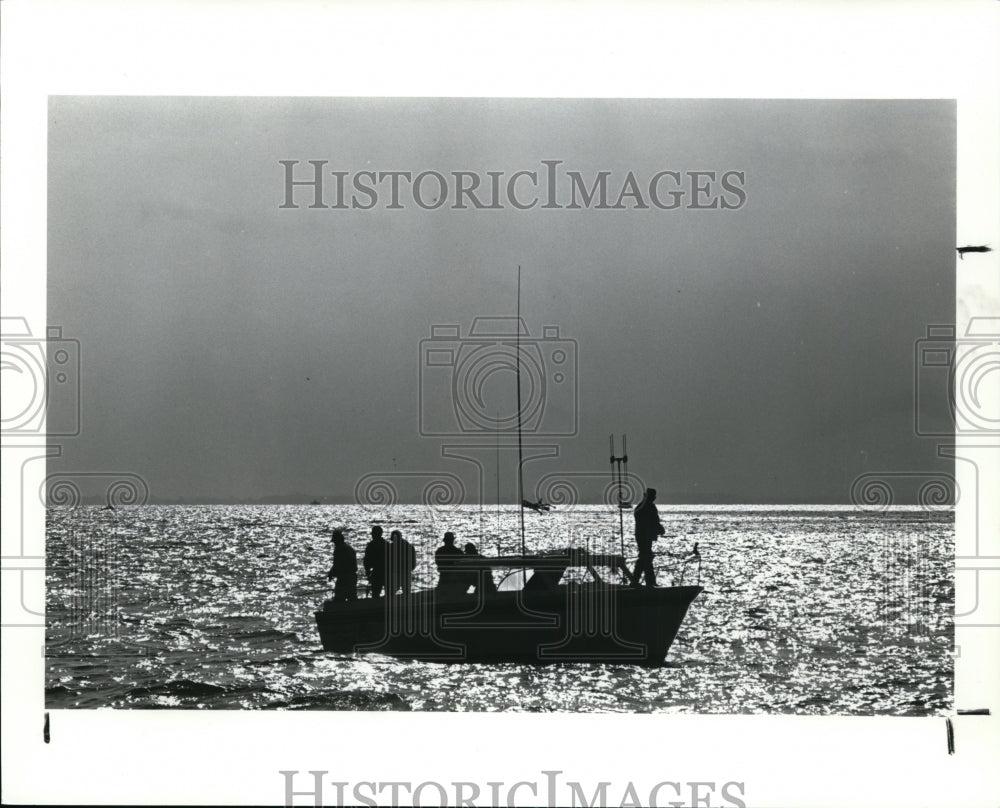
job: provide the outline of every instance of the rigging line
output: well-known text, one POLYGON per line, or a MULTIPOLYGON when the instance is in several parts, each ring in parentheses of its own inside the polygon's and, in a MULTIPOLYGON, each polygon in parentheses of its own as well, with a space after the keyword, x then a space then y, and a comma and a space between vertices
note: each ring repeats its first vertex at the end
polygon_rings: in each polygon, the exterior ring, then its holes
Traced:
POLYGON ((623 511, 621 506, 622 498, 622 479, 621 475, 622 467, 622 460, 624 456, 624 434, 623 437, 623 454, 622 458, 618 458, 617 468, 618 482, 618 506, 620 529, 620 548, 622 556, 624 557, 624 544, 623 511))
POLYGON ((615 457, 614 438, 613 433, 609 435, 609 440, 611 472, 611 487, 608 493, 609 498, 613 496, 612 490, 613 491, 615 483, 615 457))
POLYGON ((496 467, 495 471, 496 481, 497 533, 497 554, 502 556, 501 545, 501 516, 500 493, 500 441, 499 410, 496 416, 496 454, 495 463, 496 467))
POLYGON ((521 405, 520 332, 521 321, 520 314, 521 284, 521 268, 518 264, 516 319, 516 369, 517 385, 518 469, 518 496, 520 512, 521 554, 526 554, 525 537, 523 482, 522 416, 521 405))
MULTIPOLYGON (((624 523, 623 510, 622 506, 623 502, 622 463, 627 461, 627 454, 625 448, 625 434, 622 435, 623 453, 621 457, 615 455, 615 448, 613 433, 610 437, 612 479, 612 486, 613 488, 617 479, 617 509, 619 513, 620 543, 620 550, 623 557, 625 553, 624 542, 624 523)), ((613 496, 613 492, 609 492, 609 496, 613 496)))

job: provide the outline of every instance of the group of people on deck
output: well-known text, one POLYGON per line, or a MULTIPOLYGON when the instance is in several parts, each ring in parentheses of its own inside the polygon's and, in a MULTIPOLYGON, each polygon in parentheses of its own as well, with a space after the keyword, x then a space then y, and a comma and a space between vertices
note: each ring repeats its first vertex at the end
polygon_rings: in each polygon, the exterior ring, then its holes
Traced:
POLYGON ((435 560, 439 573, 438 590, 447 593, 465 593, 473 586, 476 592, 482 591, 486 594, 494 594, 497 590, 491 571, 488 566, 472 569, 456 568, 455 561, 460 558, 483 558, 473 543, 466 543, 461 551, 455 544, 455 535, 451 532, 445 532, 443 539, 443 543, 435 552, 435 560))
MULTIPOLYGON (((371 528, 371 539, 366 546, 363 561, 371 597, 392 596, 401 591, 405 595, 410 594, 412 573, 417 564, 416 551, 399 530, 392 530, 388 541, 384 537, 383 528, 377 525, 371 528)), ((439 572, 438 591, 453 594, 466 593, 471 588, 489 595, 497 592, 490 567, 456 563, 458 559, 483 558, 472 543, 464 544, 464 551, 456 546, 454 532, 444 533, 443 543, 435 552, 435 561, 439 572)), ((640 586, 641 582, 650 587, 656 586, 654 565, 653 542, 665 533, 655 503, 656 491, 648 487, 644 498, 634 511, 638 557, 634 572, 630 576, 632 586, 640 586)), ((347 542, 342 529, 334 529, 332 533, 334 548, 333 564, 327 575, 328 580, 336 579, 334 602, 357 601, 357 553, 347 542)))
MULTIPOLYGON (((393 596, 401 591, 405 595, 410 594, 412 575, 417 563, 416 551, 412 544, 403 538, 400 530, 392 530, 387 541, 382 527, 377 525, 371 528, 371 539, 365 547, 363 565, 371 597, 393 596)), ((490 594, 497 592, 490 569, 486 565, 481 569, 458 569, 455 561, 459 558, 482 558, 473 543, 465 544, 464 551, 455 546, 455 536, 451 531, 444 534, 443 544, 434 554, 439 573, 438 591, 452 593, 465 593, 472 587, 490 594)), ((333 563, 327 575, 327 580, 335 579, 334 602, 357 601, 358 564, 356 551, 346 540, 342 529, 334 529, 331 536, 334 546, 333 563)))

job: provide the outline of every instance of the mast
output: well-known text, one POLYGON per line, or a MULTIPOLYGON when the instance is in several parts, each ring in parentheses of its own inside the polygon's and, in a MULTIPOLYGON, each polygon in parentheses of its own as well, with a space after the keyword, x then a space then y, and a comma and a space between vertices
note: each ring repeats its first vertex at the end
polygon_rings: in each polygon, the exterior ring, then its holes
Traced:
POLYGON ((520 309, 521 268, 518 264, 516 320, 516 341, 517 415, 518 461, 518 496, 520 516, 521 554, 526 555, 525 538, 523 479, 523 461, 522 428, 520 356, 520 328, 521 322, 520 309))

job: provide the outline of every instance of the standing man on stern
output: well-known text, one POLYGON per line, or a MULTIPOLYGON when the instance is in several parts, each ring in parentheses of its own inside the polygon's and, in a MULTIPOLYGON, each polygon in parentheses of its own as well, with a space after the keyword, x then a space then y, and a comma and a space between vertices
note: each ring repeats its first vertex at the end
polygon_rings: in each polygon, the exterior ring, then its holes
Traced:
POLYGON ((634 588, 640 586, 640 576, 645 576, 646 587, 656 587, 655 572, 653 566, 653 542, 660 536, 665 535, 665 530, 660 520, 658 511, 655 505, 656 490, 652 488, 647 488, 644 499, 636 508, 634 512, 635 524, 635 537, 638 550, 638 557, 631 584, 634 588))

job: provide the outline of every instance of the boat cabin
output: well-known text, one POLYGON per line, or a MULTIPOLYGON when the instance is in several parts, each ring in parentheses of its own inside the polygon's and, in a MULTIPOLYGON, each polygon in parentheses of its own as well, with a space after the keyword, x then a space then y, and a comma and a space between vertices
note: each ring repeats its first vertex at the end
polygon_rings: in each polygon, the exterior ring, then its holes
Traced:
POLYGON ((580 575, 570 575, 571 582, 606 583, 596 569, 602 567, 621 572, 626 581, 630 580, 630 573, 621 555, 591 553, 585 549, 569 548, 569 549, 534 555, 518 555, 487 557, 479 556, 456 558, 450 565, 451 569, 468 571, 500 569, 503 573, 497 584, 498 591, 542 591, 551 589, 560 584, 567 573, 577 571, 589 575, 589 580, 580 575))

